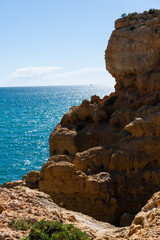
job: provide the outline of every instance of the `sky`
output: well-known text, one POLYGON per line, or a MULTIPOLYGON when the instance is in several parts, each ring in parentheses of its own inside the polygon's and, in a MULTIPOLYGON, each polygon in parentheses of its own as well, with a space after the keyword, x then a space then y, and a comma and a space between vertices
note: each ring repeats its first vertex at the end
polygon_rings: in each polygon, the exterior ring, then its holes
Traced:
POLYGON ((108 41, 111 34, 114 29, 114 23, 117 18, 120 18, 122 13, 142 12, 151 8, 160 9, 160 0, 136 0, 132 1, 124 0, 49 0, 0 0, 0 87, 27 86, 69 85, 81 85, 96 84, 105 85, 109 87, 113 87, 115 82, 111 75, 107 72, 105 67, 104 52, 107 46, 108 41))

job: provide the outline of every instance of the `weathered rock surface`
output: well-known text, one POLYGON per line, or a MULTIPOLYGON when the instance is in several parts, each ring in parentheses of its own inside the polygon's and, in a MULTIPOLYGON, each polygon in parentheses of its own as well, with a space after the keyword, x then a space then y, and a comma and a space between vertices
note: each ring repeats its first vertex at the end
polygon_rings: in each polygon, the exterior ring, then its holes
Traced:
POLYGON ((133 16, 129 16, 116 21, 114 30, 109 41, 105 56, 107 69, 116 78, 116 91, 108 96, 101 99, 97 96, 92 96, 90 101, 84 100, 81 105, 72 107, 63 117, 61 121, 51 133, 49 142, 50 146, 50 158, 44 165, 39 173, 35 172, 28 173, 24 178, 23 182, 30 187, 37 187, 42 191, 49 194, 57 204, 63 202, 65 208, 85 213, 97 219, 109 222, 113 224, 122 226, 130 224, 134 216, 154 193, 160 189, 160 79, 160 13, 157 11, 152 14, 146 13, 133 16))
POLYGON ((160 67, 160 12, 158 11, 153 14, 146 13, 142 14, 138 14, 134 16, 129 16, 125 18, 117 20, 115 23, 115 30, 112 34, 106 51, 106 63, 107 69, 116 79, 116 89, 132 87, 143 93, 152 93, 156 90, 160 89, 160 80, 159 82, 160 67))
POLYGON ((135 217, 131 225, 127 234, 127 238, 132 239, 130 240, 139 239, 146 239, 144 240, 153 239, 159 239, 160 237, 160 192, 158 192, 153 195, 153 196, 142 209, 135 217))
MULTIPOLYGON (((80 213, 67 210, 62 207, 61 208, 53 202, 50 196, 46 194, 35 189, 35 190, 29 188, 24 186, 14 186, 13 188, 13 183, 10 183, 9 188, 4 187, 0 187, 0 210, 1 208, 0 217, 0 240, 14 240, 21 239, 28 234, 29 231, 23 231, 11 228, 10 223, 12 219, 24 219, 31 223, 33 223, 42 219, 53 221, 63 221, 64 225, 70 223, 79 228, 83 231, 87 232, 92 240, 122 240, 126 239, 131 240, 139 240, 143 239, 146 240, 150 239, 155 240, 159 239, 160 233, 160 192, 155 193, 153 196, 137 215, 135 217, 130 227, 123 227, 119 228, 111 225, 111 224, 98 221, 86 215, 80 213)), ((121 222, 126 224, 126 222, 130 221, 130 215, 126 213, 121 217, 121 222)))
POLYGON ((117 230, 123 232, 123 234, 127 232, 125 228, 121 229, 115 227, 107 223, 99 222, 92 218, 84 215, 80 213, 69 211, 61 207, 61 210, 52 200, 50 196, 41 192, 37 190, 33 190, 23 186, 8 188, 0 188, 0 210, 1 208, 0 217, 0 240, 12 240, 21 239, 28 234, 29 231, 23 231, 11 228, 10 223, 12 219, 24 219, 31 223, 44 219, 50 221, 63 221, 64 224, 72 224, 79 228, 83 231, 87 232, 91 239, 98 239, 96 240, 108 239, 108 235, 109 233, 110 239, 114 239, 117 230))
POLYGON ((22 180, 25 180, 26 183, 29 188, 38 188, 38 184, 40 173, 37 171, 32 171, 28 172, 28 174, 23 176, 22 180))

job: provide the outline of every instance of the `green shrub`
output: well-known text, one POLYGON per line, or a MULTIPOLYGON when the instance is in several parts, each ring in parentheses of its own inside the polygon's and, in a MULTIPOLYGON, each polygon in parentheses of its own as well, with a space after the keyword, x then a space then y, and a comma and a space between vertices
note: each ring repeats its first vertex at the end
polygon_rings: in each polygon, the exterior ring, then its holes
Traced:
POLYGON ((14 229, 26 231, 30 229, 32 225, 29 220, 25 219, 20 219, 12 218, 10 222, 9 223, 9 227, 14 229))
POLYGON ((157 12, 157 9, 151 9, 147 12, 150 14, 154 14, 153 13, 157 12))
POLYGON ((120 16, 123 18, 127 16, 126 13, 124 13, 120 16))
POLYGON ((82 232, 80 229, 76 228, 72 225, 71 224, 63 225, 59 222, 51 222, 43 220, 42 220, 38 222, 34 224, 33 223, 32 230, 31 228, 29 235, 26 237, 22 239, 25 240, 90 240, 86 233, 82 232))
MULTIPOLYGON (((160 10, 156 9, 151 9, 148 11, 144 11, 143 13, 147 15, 148 14, 152 14, 157 13, 155 14, 160 14, 160 10)), ((137 14, 138 16, 138 12, 135 12, 131 13, 128 14, 124 13, 120 16, 123 17, 121 18, 128 17, 132 19, 132 17, 136 16, 137 14)))
POLYGON ((131 16, 134 16, 138 14, 138 12, 135 12, 131 13, 131 16))

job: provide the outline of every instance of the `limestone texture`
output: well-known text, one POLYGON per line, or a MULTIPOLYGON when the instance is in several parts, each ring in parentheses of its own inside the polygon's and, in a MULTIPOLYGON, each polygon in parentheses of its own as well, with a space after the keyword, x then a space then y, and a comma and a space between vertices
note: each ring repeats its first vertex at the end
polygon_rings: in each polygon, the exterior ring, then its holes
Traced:
POLYGON ((126 88, 130 87, 134 87, 142 93, 151 93, 160 88, 159 76, 160 72, 160 57, 159 59, 160 51, 160 16, 159 11, 155 11, 155 13, 151 14, 148 13, 138 14, 121 19, 118 19, 115 23, 115 30, 112 34, 106 51, 106 63, 107 69, 116 79, 116 89, 126 88))
POLYGON ((156 192, 152 197, 142 209, 135 217, 131 225, 128 230, 129 230, 127 234, 127 238, 132 239, 130 240, 137 239, 146 239, 144 240, 151 239, 159 239, 160 237, 160 192, 156 192))
MULTIPOLYGON (((155 193, 152 197, 142 209, 135 217, 130 227, 116 227, 108 223, 98 221, 93 218, 78 212, 75 212, 67 210, 62 206, 60 207, 54 203, 50 196, 36 189, 32 189, 22 185, 25 183, 18 181, 16 186, 12 183, 3 185, 0 189, 0 240, 13 240, 22 239, 23 237, 28 235, 29 231, 30 230, 24 231, 11 228, 10 223, 13 218, 19 220, 21 219, 26 220, 32 224, 42 219, 50 221, 61 221, 65 224, 72 224, 88 234, 91 240, 137 240, 159 239, 160 233, 160 192, 155 193)), ((126 223, 131 216, 124 214, 121 220, 126 223)))
POLYGON ((6 187, 0 188, 0 210, 3 203, 3 211, 1 210, 0 214, 0 240, 14 240, 21 239, 29 234, 29 230, 25 231, 15 229, 10 227, 10 223, 12 219, 18 219, 16 220, 24 219, 32 224, 42 219, 50 221, 61 221, 65 224, 73 224, 77 227, 88 233, 91 239, 105 239, 106 234, 110 233, 111 237, 117 229, 119 229, 107 223, 99 222, 92 218, 84 215, 80 213, 69 211, 61 207, 61 208, 53 202, 50 196, 46 194, 35 189, 31 189, 25 186, 17 186, 15 187, 11 184, 6 187))
POLYGON ((39 189, 44 192, 49 194, 57 204, 63 202, 65 208, 82 212, 99 220, 105 221, 117 225, 130 225, 135 215, 153 194, 160 189, 160 74, 160 14, 158 10, 151 14, 147 13, 133 15, 117 20, 115 24, 115 29, 112 33, 105 53, 106 67, 116 80, 115 92, 101 99, 97 96, 92 96, 90 101, 84 100, 80 106, 74 106, 65 114, 60 122, 51 133, 49 141, 50 147, 50 158, 41 169, 38 184, 39 189))

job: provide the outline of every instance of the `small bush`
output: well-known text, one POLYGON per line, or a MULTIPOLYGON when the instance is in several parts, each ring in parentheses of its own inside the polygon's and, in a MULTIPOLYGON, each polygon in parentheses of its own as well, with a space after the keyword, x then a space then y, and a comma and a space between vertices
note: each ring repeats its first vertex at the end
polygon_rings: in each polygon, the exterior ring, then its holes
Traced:
POLYGON ((127 15, 129 18, 130 19, 134 19, 135 16, 138 15, 138 12, 132 12, 134 13, 130 13, 127 15))
POLYGON ((147 12, 150 14, 153 14, 157 12, 157 9, 151 9, 147 12))
POLYGON ((135 12, 131 13, 131 16, 134 16, 138 14, 138 12, 135 12))
POLYGON ((70 224, 66 225, 63 225, 59 222, 51 222, 42 220, 38 222, 34 224, 33 224, 32 228, 28 236, 22 239, 25 240, 90 240, 86 233, 83 232, 79 229, 70 224))
POLYGON ((126 13, 124 13, 120 16, 123 18, 127 16, 126 13))
MULTIPOLYGON (((145 15, 150 14, 160 14, 160 10, 156 9, 150 9, 149 11, 145 11, 143 12, 145 15)), ((124 13, 120 16, 123 18, 126 17, 130 17, 128 18, 133 19, 131 18, 139 14, 138 12, 134 12, 133 13, 129 13, 129 14, 124 13)))
POLYGON ((30 229, 32 225, 29 220, 25 219, 20 219, 12 218, 9 224, 9 227, 14 229, 26 231, 30 229))

